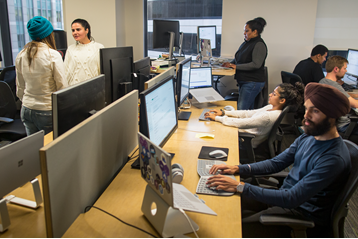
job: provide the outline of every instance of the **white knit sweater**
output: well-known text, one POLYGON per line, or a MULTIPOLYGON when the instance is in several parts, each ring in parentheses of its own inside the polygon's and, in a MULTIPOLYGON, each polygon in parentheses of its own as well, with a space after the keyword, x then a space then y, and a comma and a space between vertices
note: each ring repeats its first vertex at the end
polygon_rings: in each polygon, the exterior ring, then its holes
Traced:
POLYGON ((99 75, 100 73, 100 66, 99 49, 104 47, 102 44, 92 41, 90 43, 86 44, 77 43, 72 45, 67 49, 64 62, 66 71, 66 76, 69 85, 72 85, 81 82, 99 75))
POLYGON ((255 135, 255 137, 252 141, 253 147, 255 148, 261 143, 266 140, 271 129, 281 112, 281 110, 268 111, 272 109, 272 105, 270 104, 262 108, 254 110, 243 110, 229 111, 225 111, 225 116, 216 116, 214 120, 221 122, 225 125, 230 126, 234 126, 239 128, 239 132, 245 132, 250 133, 255 135))

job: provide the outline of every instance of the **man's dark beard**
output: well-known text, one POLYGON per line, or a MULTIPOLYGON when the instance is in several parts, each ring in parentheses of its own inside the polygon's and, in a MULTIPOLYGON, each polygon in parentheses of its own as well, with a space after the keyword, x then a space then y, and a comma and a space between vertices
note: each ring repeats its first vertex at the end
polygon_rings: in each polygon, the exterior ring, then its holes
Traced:
POLYGON ((328 117, 327 117, 319 123, 317 124, 307 119, 303 119, 302 121, 303 129, 304 127, 304 132, 308 135, 317 136, 322 135, 328 132, 331 128, 331 124, 328 117), (311 124, 308 126, 305 125, 305 121, 307 121, 311 124))

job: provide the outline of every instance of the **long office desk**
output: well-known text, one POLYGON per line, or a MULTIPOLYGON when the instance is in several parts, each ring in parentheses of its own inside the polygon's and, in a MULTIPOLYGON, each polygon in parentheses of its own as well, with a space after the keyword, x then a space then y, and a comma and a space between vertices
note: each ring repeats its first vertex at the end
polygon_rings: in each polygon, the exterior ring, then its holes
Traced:
MULTIPOLYGON (((223 77, 224 76, 233 76, 235 74, 235 70, 233 69, 229 69, 217 68, 213 67, 212 70, 212 75, 215 76, 223 77)), ((154 71, 152 69, 151 72, 153 74, 159 74, 163 72, 169 68, 160 68, 154 71)), ((199 67, 200 63, 196 63, 198 64, 192 64, 192 67, 199 67)))
MULTIPOLYGON (((199 177, 196 171, 198 156, 202 146, 212 146, 229 148, 228 164, 239 164, 238 141, 238 128, 224 126, 218 122, 202 122, 197 119, 203 110, 193 107, 188 111, 192 112, 189 121, 179 121, 179 127, 164 147, 167 152, 176 153, 171 163, 180 163, 184 168, 184 178, 182 184, 194 194, 199 177), (209 133, 215 135, 214 139, 196 137, 198 133, 209 133)), ((99 198, 94 205, 114 215, 124 221, 147 231, 155 235, 160 236, 146 219, 141 211, 141 207, 145 189, 146 183, 141 177, 139 170, 130 168, 132 160, 125 166, 99 198)), ((241 237, 241 217, 240 196, 236 194, 232 196, 226 197, 199 195, 199 198, 203 199, 209 207, 213 209, 218 215, 214 216, 189 212, 186 213, 199 225, 198 237, 241 237)), ((63 236, 66 237, 152 237, 142 232, 123 224, 114 218, 92 207, 87 213, 81 214, 63 236)), ((43 206, 36 210, 28 209, 9 204, 9 209, 11 224, 10 229, 0 235, 2 237, 46 237, 44 213, 43 206)), ((31 185, 27 184, 11 193, 31 200, 31 185)), ((235 106, 235 102, 217 102, 217 108, 221 108, 227 105, 235 106)), ((45 137, 45 144, 52 140, 52 135, 45 137)), ((196 237, 193 233, 188 236, 196 237)))

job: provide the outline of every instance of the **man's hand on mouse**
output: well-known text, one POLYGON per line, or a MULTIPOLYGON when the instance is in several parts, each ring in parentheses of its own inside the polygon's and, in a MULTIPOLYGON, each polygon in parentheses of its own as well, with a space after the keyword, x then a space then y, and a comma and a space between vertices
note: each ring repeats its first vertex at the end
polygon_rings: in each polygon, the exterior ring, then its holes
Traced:
POLYGON ((212 174, 216 174, 218 170, 221 170, 220 174, 230 174, 232 175, 239 172, 239 167, 236 165, 231 165, 221 164, 219 165, 214 165, 210 168, 209 173, 212 174))
MULTIPOLYGON (((237 186, 238 184, 239 186, 240 182, 226 176, 220 175, 216 175, 211 177, 207 180, 207 185, 210 187, 216 187, 216 190, 223 190, 229 192, 236 192, 237 190, 237 186)), ((245 184, 241 182, 241 185, 242 184, 244 185, 245 184)))

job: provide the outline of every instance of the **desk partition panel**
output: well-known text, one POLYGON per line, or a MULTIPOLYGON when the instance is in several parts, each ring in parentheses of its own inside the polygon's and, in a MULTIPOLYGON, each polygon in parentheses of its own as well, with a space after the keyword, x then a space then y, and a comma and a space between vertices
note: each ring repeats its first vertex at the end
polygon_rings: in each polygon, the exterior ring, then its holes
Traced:
POLYGON ((59 137, 51 143, 40 149, 40 153, 43 187, 46 227, 48 237, 61 237, 76 219, 78 215, 84 212, 85 207, 93 205, 95 202, 126 163, 128 156, 137 145, 138 119, 138 92, 135 90, 106 107, 59 137))

